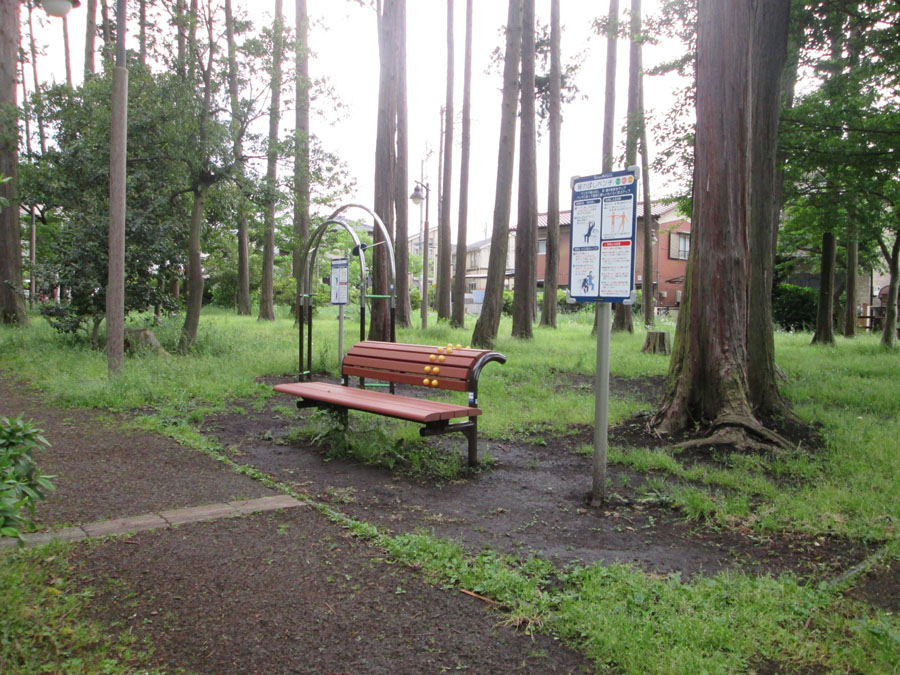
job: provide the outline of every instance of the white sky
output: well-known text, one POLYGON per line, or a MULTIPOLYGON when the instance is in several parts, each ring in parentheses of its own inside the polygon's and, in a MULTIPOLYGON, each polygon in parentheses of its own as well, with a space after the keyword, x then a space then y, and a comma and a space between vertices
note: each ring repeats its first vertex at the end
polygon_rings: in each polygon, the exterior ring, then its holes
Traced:
MULTIPOLYGON (((327 76, 346 107, 342 119, 330 126, 313 114, 311 131, 323 139, 326 149, 337 153, 348 165, 357 182, 356 202, 372 204, 379 67, 375 13, 352 2, 338 0, 308 1, 308 9, 312 23, 310 75, 314 78, 327 76)), ((583 0, 561 0, 563 63, 576 53, 585 51, 586 57, 576 81, 581 94, 563 109, 561 176, 561 208, 568 209, 570 176, 600 173, 600 160, 606 41, 592 32, 593 19, 608 12, 608 3, 583 0)), ((437 220, 437 159, 440 130, 440 108, 444 105, 446 82, 446 0, 407 0, 407 35, 410 179, 417 178, 428 147, 433 154, 426 164, 425 176, 432 186, 431 223, 437 220)), ((470 242, 490 236, 494 199, 500 111, 500 75, 486 74, 493 49, 503 44, 499 29, 505 22, 508 4, 503 0, 480 0, 474 3, 473 34, 472 137, 467 238, 470 242)), ((454 146, 451 221, 456 230, 465 27, 465 0, 455 0, 454 39, 455 43, 454 146)), ((39 11, 47 25, 35 28, 40 42, 49 43, 47 55, 39 58, 40 71, 59 81, 65 80, 59 19, 48 19, 39 11)), ((645 102, 649 110, 663 116, 672 105, 672 92, 679 84, 677 78, 645 78, 645 102)), ((76 84, 81 78, 86 1, 69 15, 72 67, 76 84)), ((619 131, 624 122, 627 90, 628 44, 621 40, 618 51, 617 100, 617 153, 624 141, 619 131)), ((260 25, 271 25, 273 0, 232 0, 236 11, 244 5, 260 25)), ((544 212, 547 201, 547 146, 545 133, 538 146, 538 207, 544 212)), ((648 68, 674 53, 672 48, 644 46, 644 63, 648 68)), ((537 0, 537 18, 549 25, 549 0, 537 0)), ((285 22, 294 26, 294 2, 284 0, 285 22)), ((418 208, 410 209, 410 232, 419 229, 418 208)), ((644 17, 656 11, 658 0, 643 0, 644 17)), ((673 192, 654 180, 655 197, 673 192)), ((136 27, 129 27, 129 48, 136 40, 136 27)), ((286 125, 293 125, 293 115, 284 115, 286 125)), ((623 12, 631 3, 621 0, 623 12)), ((512 212, 515 219, 515 186, 512 212)))

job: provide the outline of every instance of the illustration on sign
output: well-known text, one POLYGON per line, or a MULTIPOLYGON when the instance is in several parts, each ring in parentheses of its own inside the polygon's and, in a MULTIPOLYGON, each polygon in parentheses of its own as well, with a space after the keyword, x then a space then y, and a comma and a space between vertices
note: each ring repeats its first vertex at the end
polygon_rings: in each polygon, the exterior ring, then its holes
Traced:
POLYGON ((637 168, 611 173, 572 179, 572 203, 570 267, 570 288, 573 297, 579 301, 621 302, 630 299, 633 290, 635 229, 637 188, 637 168))
POLYGON ((330 278, 331 294, 331 304, 338 305, 343 305, 348 304, 349 298, 349 280, 348 276, 349 268, 349 260, 345 258, 331 260, 331 274, 330 278))

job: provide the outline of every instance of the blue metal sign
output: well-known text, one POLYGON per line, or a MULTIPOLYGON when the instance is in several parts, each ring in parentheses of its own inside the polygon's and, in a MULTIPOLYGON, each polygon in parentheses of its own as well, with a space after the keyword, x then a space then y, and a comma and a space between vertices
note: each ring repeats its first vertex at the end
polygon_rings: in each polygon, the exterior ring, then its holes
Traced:
POLYGON ((572 178, 572 203, 570 237, 570 264, 569 275, 570 295, 578 302, 630 302, 634 289, 634 272, 638 167, 585 177, 572 178))

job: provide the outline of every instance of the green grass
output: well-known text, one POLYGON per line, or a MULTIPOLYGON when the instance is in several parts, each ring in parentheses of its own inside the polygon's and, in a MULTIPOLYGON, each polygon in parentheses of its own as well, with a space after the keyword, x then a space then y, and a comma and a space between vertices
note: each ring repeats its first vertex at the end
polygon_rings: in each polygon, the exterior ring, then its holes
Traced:
MULTIPOLYGON (((646 574, 629 566, 599 564, 560 570, 544 560, 518 561, 489 551, 467 555, 457 544, 419 535, 385 536, 369 523, 350 522, 330 514, 359 535, 371 538, 395 557, 421 568, 435 582, 484 594, 503 606, 507 622, 551 631, 587 652, 601 668, 634 672, 728 672, 755 669, 891 672, 900 669, 900 624, 897 617, 851 600, 829 585, 804 585, 791 576, 775 578, 736 574, 699 576, 688 582, 646 574)), ((740 524, 765 530, 831 533, 885 544, 895 565, 900 558, 900 480, 900 357, 879 347, 877 335, 843 339, 833 348, 809 347, 809 334, 776 334, 776 360, 788 378, 779 384, 801 419, 822 425, 825 447, 812 453, 804 443, 792 451, 768 454, 718 454, 710 461, 685 460, 675 449, 610 448, 610 459, 648 476, 640 498, 678 507, 686 517, 724 527, 740 524)), ((259 376, 291 374, 296 370, 296 332, 285 314, 272 324, 205 309, 197 348, 188 356, 130 358, 121 377, 109 380, 104 356, 58 336, 38 318, 28 329, 0 327, 0 346, 5 368, 41 389, 52 403, 141 411, 140 424, 216 456, 217 445, 198 431, 198 423, 212 411, 228 409, 236 399, 255 406, 272 394, 269 386, 256 383, 259 376)), ((506 365, 489 364, 480 381, 480 400, 486 412, 480 423, 481 436, 553 443, 553 437, 593 421, 593 401, 588 379, 593 374, 596 340, 590 334, 590 315, 561 316, 558 331, 536 328, 533 341, 509 339, 509 321, 503 321, 495 348, 510 357, 506 365)), ((640 354, 644 331, 611 337, 612 374, 627 377, 665 375, 668 358, 640 354)), ((372 462, 396 465, 398 454, 411 457, 417 471, 435 460, 420 457, 416 425, 391 424, 379 443, 355 443, 372 462)), ((337 322, 328 308, 315 318, 314 370, 337 372, 337 322)), ((428 331, 399 330, 397 340, 430 344, 468 343, 473 324, 456 331, 433 320, 428 331)), ((650 406, 632 397, 611 401, 611 423, 650 406)), ((173 319, 157 331, 167 347, 174 344, 180 324, 173 319)), ((347 343, 352 343, 358 326, 347 325, 347 343)), ((41 599, 40 585, 28 592, 41 599)))
POLYGON ((0 553, 0 670, 5 673, 109 673, 159 672, 141 667, 149 662, 149 652, 129 633, 112 635, 98 623, 86 619, 84 610, 91 597, 89 592, 74 590, 66 557, 69 549, 62 543, 33 549, 0 553))

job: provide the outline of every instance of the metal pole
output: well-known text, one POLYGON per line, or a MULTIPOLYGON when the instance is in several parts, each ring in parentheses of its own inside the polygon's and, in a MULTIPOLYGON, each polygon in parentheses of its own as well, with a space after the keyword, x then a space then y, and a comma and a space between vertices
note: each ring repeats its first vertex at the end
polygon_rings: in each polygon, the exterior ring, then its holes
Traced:
MULTIPOLYGON (((339 335, 338 368, 340 373, 344 352, 344 304, 339 304, 339 335)), ((348 258, 348 267, 349 265, 349 256, 348 258)), ((348 277, 349 275, 349 269, 348 271, 348 277)))
POLYGON ((425 183, 425 218, 423 242, 423 261, 422 284, 421 313, 421 322, 423 330, 427 328, 428 300, 429 284, 428 286, 429 272, 429 216, 430 186, 425 183))
POLYGON ((611 307, 609 302, 600 302, 597 307, 598 314, 597 353, 596 358, 597 364, 594 387, 595 397, 594 449, 592 475, 592 503, 596 505, 604 503, 607 498, 607 467, 608 445, 610 351, 611 307))

